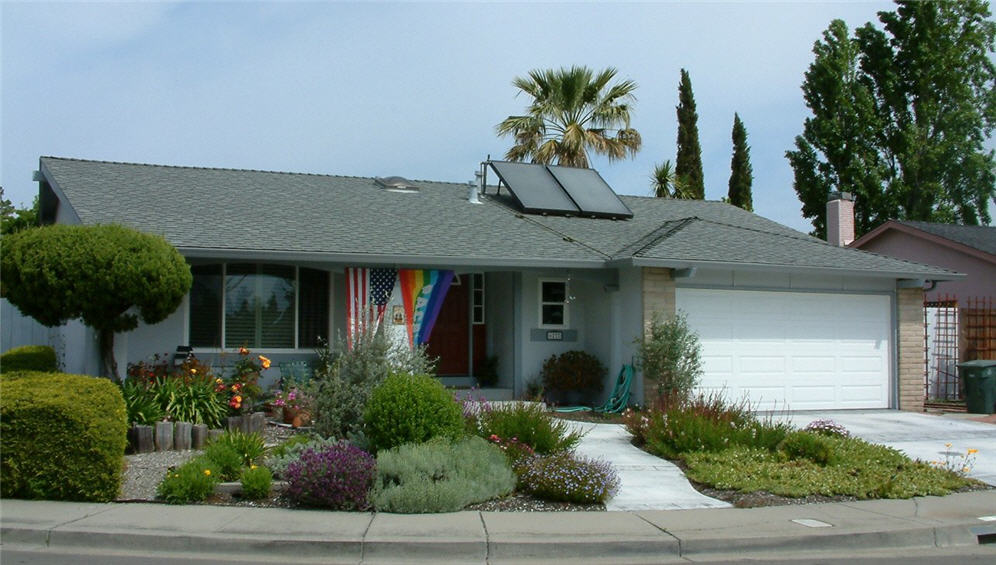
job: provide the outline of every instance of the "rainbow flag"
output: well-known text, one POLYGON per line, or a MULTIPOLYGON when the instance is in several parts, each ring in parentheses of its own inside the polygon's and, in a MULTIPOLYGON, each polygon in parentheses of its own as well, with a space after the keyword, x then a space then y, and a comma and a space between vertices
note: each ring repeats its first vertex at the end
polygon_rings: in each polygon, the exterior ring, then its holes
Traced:
POLYGON ((406 322, 406 329, 411 346, 424 344, 428 341, 449 287, 454 277, 454 272, 450 270, 432 270, 400 269, 398 273, 406 322))

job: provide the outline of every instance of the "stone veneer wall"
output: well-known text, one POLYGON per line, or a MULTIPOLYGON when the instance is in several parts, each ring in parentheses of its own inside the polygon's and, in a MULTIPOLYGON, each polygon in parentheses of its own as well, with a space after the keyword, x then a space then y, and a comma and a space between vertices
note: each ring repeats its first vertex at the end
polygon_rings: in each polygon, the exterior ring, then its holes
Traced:
MULTIPOLYGON (((642 300, 644 333, 648 329, 654 312, 659 312, 666 317, 674 316, 676 309, 675 281, 671 270, 664 268, 642 268, 642 300)), ((644 382, 643 391, 644 391, 643 406, 649 405, 654 395, 654 387, 644 382)))
POLYGON ((924 311, 923 306, 924 294, 922 288, 901 288, 897 290, 898 314, 898 364, 897 371, 899 387, 899 410, 922 412, 924 408, 925 380, 926 378, 925 357, 924 311))

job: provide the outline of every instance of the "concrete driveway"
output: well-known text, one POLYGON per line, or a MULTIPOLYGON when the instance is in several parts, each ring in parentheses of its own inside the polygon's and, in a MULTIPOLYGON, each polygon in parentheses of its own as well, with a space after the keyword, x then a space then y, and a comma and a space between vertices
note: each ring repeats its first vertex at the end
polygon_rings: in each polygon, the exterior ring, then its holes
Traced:
POLYGON ((791 421, 796 427, 802 427, 814 420, 828 418, 844 426, 854 435, 867 441, 886 445, 902 451, 912 458, 928 461, 943 460, 947 451, 956 461, 970 449, 978 450, 974 467, 968 475, 996 487, 996 425, 968 420, 972 417, 982 417, 978 415, 955 414, 941 415, 905 412, 894 410, 847 410, 843 411, 802 411, 776 416, 791 421))

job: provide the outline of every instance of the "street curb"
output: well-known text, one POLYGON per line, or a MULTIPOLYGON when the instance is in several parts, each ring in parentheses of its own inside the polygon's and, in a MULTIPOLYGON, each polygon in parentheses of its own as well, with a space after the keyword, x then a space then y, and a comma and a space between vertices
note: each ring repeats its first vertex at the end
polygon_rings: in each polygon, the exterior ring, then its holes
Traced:
POLYGON ((857 550, 973 546, 979 543, 972 529, 976 522, 941 526, 921 526, 884 532, 863 532, 845 531, 823 534, 784 535, 767 537, 682 539, 663 530, 657 538, 642 537, 609 539, 594 537, 554 535, 544 539, 518 539, 514 536, 499 538, 486 536, 482 539, 454 538, 414 539, 410 537, 394 536, 333 539, 285 536, 279 538, 240 534, 140 533, 118 530, 93 531, 62 526, 50 529, 5 525, 0 531, 3 546, 44 546, 56 550, 107 550, 126 553, 132 552, 199 555, 204 558, 250 556, 258 558, 351 563, 445 560, 467 562, 563 561, 605 559, 625 563, 675 561, 688 557, 742 557, 773 553, 839 553, 842 547, 857 550))

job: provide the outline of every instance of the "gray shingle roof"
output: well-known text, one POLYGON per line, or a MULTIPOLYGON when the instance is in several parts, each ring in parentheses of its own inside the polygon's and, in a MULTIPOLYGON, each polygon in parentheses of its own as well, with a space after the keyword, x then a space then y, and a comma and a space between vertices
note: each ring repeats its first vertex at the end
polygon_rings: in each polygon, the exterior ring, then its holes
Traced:
POLYGON ((972 226, 911 221, 900 221, 899 223, 964 245, 996 256, 996 226, 972 226))
POLYGON ((41 170, 68 202, 84 224, 121 223, 162 235, 187 255, 275 254, 329 261, 437 265, 600 267, 618 260, 679 266, 689 264, 747 264, 773 268, 800 268, 915 277, 951 275, 951 271, 835 246, 725 203, 621 196, 634 215, 629 221, 521 214, 491 187, 480 205, 467 202, 467 185, 417 180, 418 193, 401 193, 383 189, 371 178, 242 170, 149 165, 41 157, 41 170))

